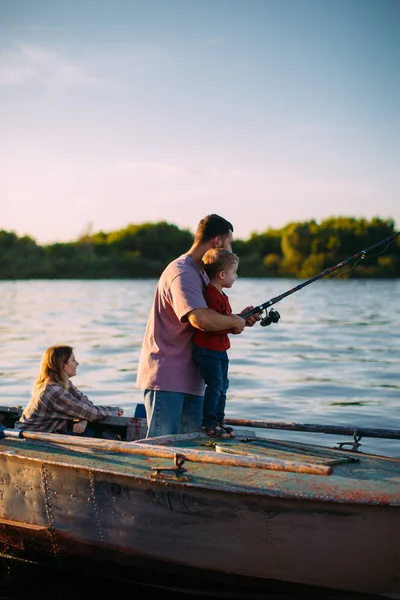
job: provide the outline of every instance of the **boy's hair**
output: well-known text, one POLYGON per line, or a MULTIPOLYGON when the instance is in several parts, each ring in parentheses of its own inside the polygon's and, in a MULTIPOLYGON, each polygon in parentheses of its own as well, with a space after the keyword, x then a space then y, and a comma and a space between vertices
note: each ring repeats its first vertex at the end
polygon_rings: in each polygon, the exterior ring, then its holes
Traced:
POLYGON ((235 254, 225 249, 219 248, 212 248, 207 251, 204 255, 202 261, 203 261, 204 269, 210 279, 216 276, 219 272, 227 269, 231 267, 236 266, 239 262, 239 257, 235 254))
POLYGON ((200 221, 197 228, 195 236, 195 242, 200 243, 204 243, 209 241, 218 236, 225 237, 229 235, 233 230, 233 225, 228 221, 222 217, 216 214, 209 214, 200 221))

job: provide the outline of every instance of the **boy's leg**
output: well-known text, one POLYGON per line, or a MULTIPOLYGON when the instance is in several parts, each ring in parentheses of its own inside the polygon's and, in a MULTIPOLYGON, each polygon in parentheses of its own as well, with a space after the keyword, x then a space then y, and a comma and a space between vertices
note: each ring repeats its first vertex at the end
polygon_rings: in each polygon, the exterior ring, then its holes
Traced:
POLYGON ((222 390, 219 396, 216 411, 216 417, 218 423, 223 423, 225 416, 226 398, 229 385, 228 373, 229 367, 229 361, 227 351, 221 352, 220 363, 220 368, 222 383, 222 390))
POLYGON ((220 395, 223 389, 223 384, 220 357, 220 352, 194 346, 193 355, 195 363, 199 366, 201 373, 206 385, 204 397, 203 415, 203 419, 202 423, 204 427, 214 427, 217 423, 217 408, 220 395))

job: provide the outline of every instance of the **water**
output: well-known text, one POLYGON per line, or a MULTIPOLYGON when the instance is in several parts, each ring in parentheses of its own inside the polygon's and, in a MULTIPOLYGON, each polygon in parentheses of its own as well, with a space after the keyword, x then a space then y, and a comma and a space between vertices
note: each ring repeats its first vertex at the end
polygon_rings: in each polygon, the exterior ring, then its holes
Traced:
MULTIPOLYGON (((400 346, 399 326, 400 322, 400 280, 359 280, 321 279, 289 296, 274 306, 282 314, 279 323, 263 328, 258 324, 231 338, 230 361, 230 384, 226 413, 230 417, 375 428, 400 428, 400 384, 399 380, 400 346)), ((142 394, 135 386, 137 364, 143 335, 157 280, 101 281, 28 281, 0 282, 0 365, 1 385, 0 404, 4 406, 24 405, 28 401, 30 389, 37 374, 41 356, 46 347, 59 343, 73 345, 80 366, 73 382, 97 404, 117 404, 124 407, 125 414, 133 414, 136 404, 142 401, 142 394)), ((258 305, 298 285, 299 281, 291 279, 239 279, 229 293, 233 311, 238 312, 249 305, 258 305)), ((400 457, 400 441, 364 438, 360 450, 400 457)), ((323 434, 305 434, 290 432, 290 438, 333 445, 345 438, 323 434)), ((270 437, 287 437, 289 433, 269 430, 270 437)))

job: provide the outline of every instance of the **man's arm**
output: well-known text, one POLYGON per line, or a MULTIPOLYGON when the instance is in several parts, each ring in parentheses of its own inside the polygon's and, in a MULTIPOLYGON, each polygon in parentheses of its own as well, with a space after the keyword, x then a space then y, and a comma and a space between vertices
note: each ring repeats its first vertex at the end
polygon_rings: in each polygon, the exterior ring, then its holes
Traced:
POLYGON ((187 315, 188 320, 193 327, 205 331, 211 331, 232 330, 232 333, 238 334, 241 333, 246 325, 246 321, 241 316, 233 314, 231 315, 224 315, 208 308, 200 308, 192 311, 187 315))

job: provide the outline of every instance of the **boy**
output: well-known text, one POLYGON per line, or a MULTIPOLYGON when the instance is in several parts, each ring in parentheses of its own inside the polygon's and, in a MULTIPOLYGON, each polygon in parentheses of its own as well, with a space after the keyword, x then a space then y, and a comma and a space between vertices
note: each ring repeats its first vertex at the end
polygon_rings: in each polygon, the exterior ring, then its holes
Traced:
MULTIPOLYGON (((210 437, 226 439, 234 436, 233 429, 224 424, 226 396, 229 385, 228 375, 229 361, 227 351, 230 347, 230 341, 228 335, 233 330, 209 331, 204 331, 196 329, 192 340, 193 346, 193 358, 199 369, 206 385, 204 397, 202 428, 210 437)), ((223 293, 223 288, 231 288, 236 279, 239 260, 238 256, 224 248, 214 248, 207 251, 202 258, 204 269, 211 281, 205 289, 204 296, 208 307, 221 314, 231 315, 232 311, 227 294, 223 293)))

